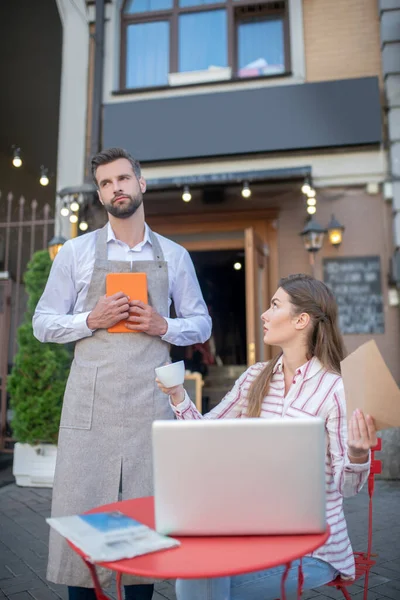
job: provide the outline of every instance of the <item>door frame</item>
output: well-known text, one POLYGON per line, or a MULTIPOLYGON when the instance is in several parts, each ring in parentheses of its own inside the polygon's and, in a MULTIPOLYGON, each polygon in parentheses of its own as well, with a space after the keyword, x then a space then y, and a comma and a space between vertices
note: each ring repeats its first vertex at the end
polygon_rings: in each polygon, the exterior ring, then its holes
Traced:
MULTIPOLYGON (((251 228, 264 245, 268 247, 268 279, 265 287, 270 290, 275 290, 278 282, 278 239, 277 225, 278 209, 256 209, 256 210, 230 211, 215 211, 204 213, 149 215, 146 220, 150 227, 158 233, 167 237, 177 235, 204 234, 209 236, 203 240, 199 239, 179 242, 189 251, 202 251, 232 249, 244 249, 246 254, 245 242, 247 230, 251 228), (238 237, 233 236, 229 238, 213 239, 208 234, 240 231, 238 237)), ((246 283, 246 322, 248 330, 248 306, 254 306, 254 291, 249 284, 254 279, 248 276, 246 283)), ((264 358, 270 358, 271 352, 267 351, 264 358)), ((252 320, 259 319, 259 315, 255 315, 252 320)), ((248 363, 251 364, 249 357, 248 351, 248 363)))
MULTIPOLYGON (((243 238, 209 241, 200 242, 196 241, 190 244, 191 251, 198 250, 229 249, 244 248, 244 232, 246 228, 253 227, 256 233, 269 248, 270 263, 269 268, 269 281, 270 289, 274 289, 279 280, 278 268, 277 220, 279 211, 275 209, 257 209, 253 210, 233 211, 217 211, 197 213, 164 214, 150 215, 146 216, 146 221, 153 230, 167 237, 175 235, 210 233, 215 232, 243 231, 243 238)), ((184 247, 189 245, 183 243, 184 247)))

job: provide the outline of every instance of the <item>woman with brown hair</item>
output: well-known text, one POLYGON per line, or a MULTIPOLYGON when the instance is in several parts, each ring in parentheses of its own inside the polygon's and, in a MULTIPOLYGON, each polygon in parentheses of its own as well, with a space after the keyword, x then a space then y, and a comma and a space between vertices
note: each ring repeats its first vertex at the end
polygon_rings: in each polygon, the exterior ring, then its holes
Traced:
MULTIPOLYGON (((281 347, 280 353, 271 361, 253 365, 238 379, 233 388, 211 412, 203 416, 199 413, 182 386, 167 389, 158 384, 162 390, 169 395, 171 404, 178 419, 243 418, 249 417, 270 418, 314 416, 324 419, 326 431, 326 465, 327 519, 331 532, 330 538, 324 546, 303 559, 304 588, 309 589, 325 585, 339 574, 347 578, 354 578, 355 571, 353 555, 342 507, 343 499, 359 492, 368 477, 370 462, 369 450, 376 444, 376 429, 372 418, 358 410, 350 418, 348 431, 343 383, 340 374, 340 362, 344 357, 343 341, 337 324, 337 306, 334 296, 324 283, 306 275, 298 274, 282 279, 268 309, 262 316, 265 344, 281 347)), ((232 577, 194 580, 177 580, 177 600, 267 600, 279 597, 284 566, 260 572, 232 577)), ((294 561, 286 585, 288 593, 296 590, 298 561, 294 561)))

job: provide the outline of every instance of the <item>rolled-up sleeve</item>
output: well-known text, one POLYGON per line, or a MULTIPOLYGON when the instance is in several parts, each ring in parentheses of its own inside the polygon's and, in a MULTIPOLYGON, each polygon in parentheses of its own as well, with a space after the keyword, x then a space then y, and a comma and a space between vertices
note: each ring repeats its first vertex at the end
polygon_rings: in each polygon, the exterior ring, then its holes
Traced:
POLYGON ((177 318, 166 318, 168 328, 166 334, 161 338, 167 342, 179 346, 184 346, 199 343, 203 343, 209 339, 211 334, 212 323, 197 278, 193 263, 188 252, 185 249, 182 253, 178 262, 174 285, 171 291, 177 318))
POLYGON ((77 293, 74 282, 75 260, 73 245, 67 242, 60 250, 53 263, 45 289, 37 305, 32 321, 34 335, 40 342, 67 343, 91 336, 93 332, 87 327, 87 318, 89 312, 73 314, 74 307, 77 299, 77 293))
POLYGON ((347 451, 347 423, 346 406, 343 385, 334 393, 332 409, 329 414, 326 424, 329 440, 329 446, 335 483, 338 490, 344 497, 348 497, 356 495, 362 488, 368 477, 370 469, 370 460, 362 464, 355 464, 350 462, 347 451))
POLYGON ((185 390, 185 396, 182 402, 176 406, 170 401, 171 407, 177 418, 182 420, 201 419, 240 418, 245 410, 245 405, 248 389, 248 382, 253 376, 254 371, 257 371, 259 363, 252 366, 237 379, 233 387, 224 397, 219 404, 208 413, 203 415, 199 412, 194 404, 185 390))

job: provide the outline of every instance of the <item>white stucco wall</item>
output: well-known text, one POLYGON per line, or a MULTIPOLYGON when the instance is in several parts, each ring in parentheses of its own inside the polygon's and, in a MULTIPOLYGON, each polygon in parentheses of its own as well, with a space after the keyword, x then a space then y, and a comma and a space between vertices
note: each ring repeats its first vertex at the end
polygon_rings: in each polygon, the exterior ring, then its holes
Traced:
MULTIPOLYGON (((85 151, 88 74, 89 36, 88 14, 85 0, 74 0, 74 4, 69 0, 56 0, 63 28, 62 69, 61 84, 57 176, 57 191, 70 186, 83 184, 85 151)), ((68 217, 60 217, 60 200, 57 196, 56 234, 69 238, 71 229, 68 217)))

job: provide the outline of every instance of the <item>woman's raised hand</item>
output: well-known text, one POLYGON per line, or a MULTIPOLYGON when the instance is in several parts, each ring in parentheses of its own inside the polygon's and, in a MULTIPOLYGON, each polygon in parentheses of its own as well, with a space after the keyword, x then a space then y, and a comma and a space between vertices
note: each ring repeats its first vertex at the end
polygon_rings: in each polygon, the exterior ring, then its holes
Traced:
POLYGON ((353 414, 349 422, 348 435, 348 455, 351 462, 360 463, 367 462, 369 454, 369 450, 377 444, 377 438, 375 424, 373 418, 369 415, 365 416, 361 410, 356 409, 353 414))

